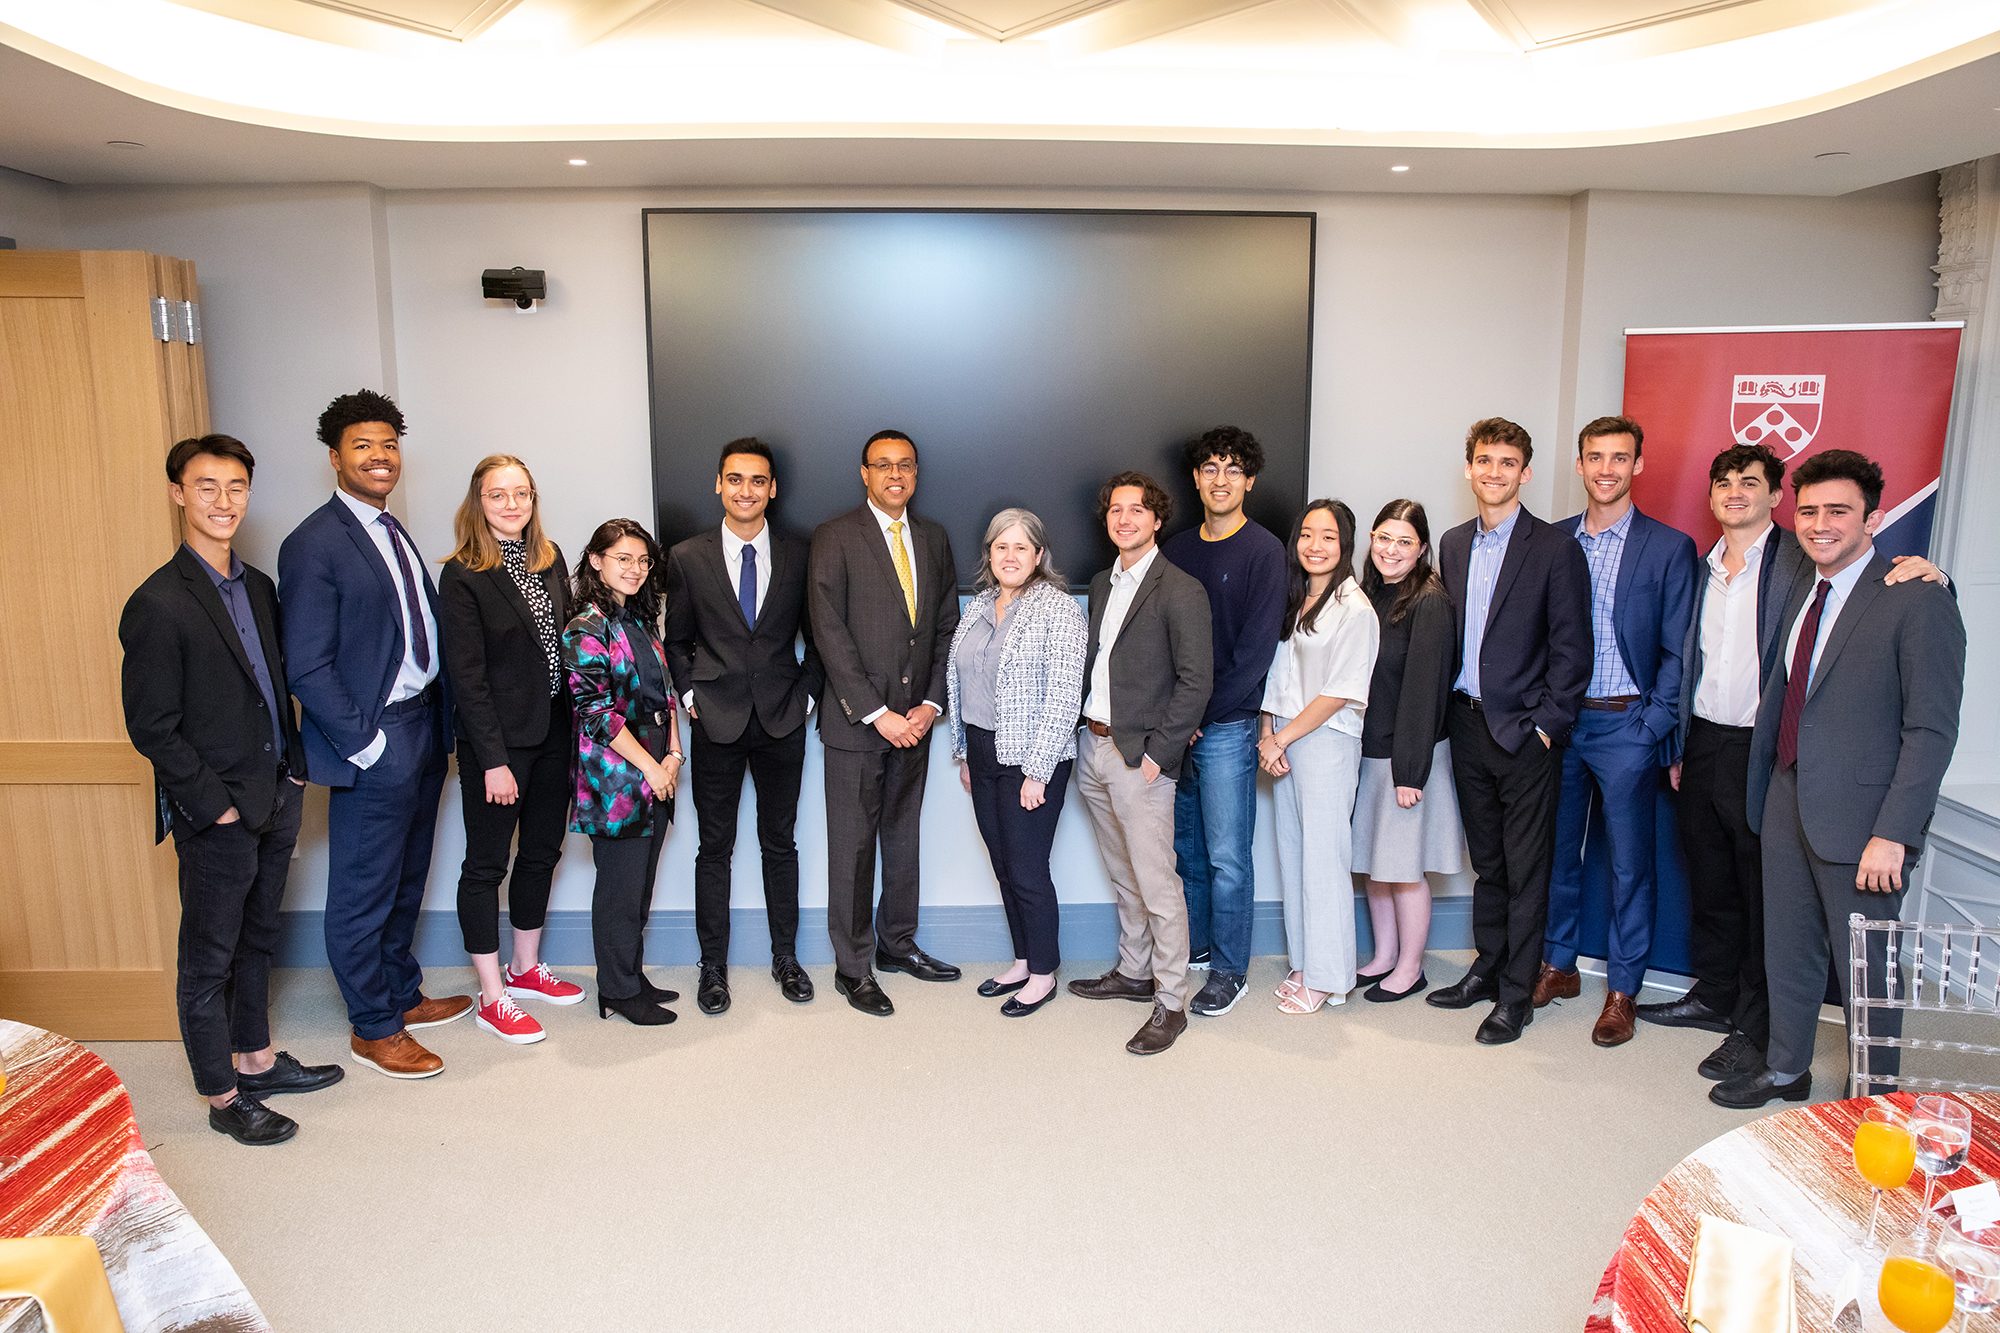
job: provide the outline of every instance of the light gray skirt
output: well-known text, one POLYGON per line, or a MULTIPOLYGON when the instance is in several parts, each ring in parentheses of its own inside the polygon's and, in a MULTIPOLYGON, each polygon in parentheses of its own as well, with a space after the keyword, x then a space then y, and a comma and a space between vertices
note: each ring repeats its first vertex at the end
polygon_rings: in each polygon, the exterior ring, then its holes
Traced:
POLYGON ((1463 835, 1453 782, 1449 740, 1437 741, 1422 798, 1414 808, 1402 809, 1397 802, 1390 758, 1363 758, 1353 819, 1352 870, 1384 883, 1413 883, 1423 880, 1426 872, 1453 874, 1463 870, 1463 835))

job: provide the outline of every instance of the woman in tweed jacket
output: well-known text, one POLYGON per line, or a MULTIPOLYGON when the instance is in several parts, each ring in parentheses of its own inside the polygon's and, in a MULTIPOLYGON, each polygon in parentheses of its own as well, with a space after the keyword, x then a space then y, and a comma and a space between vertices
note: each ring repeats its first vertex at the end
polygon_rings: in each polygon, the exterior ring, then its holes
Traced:
POLYGON ((1044 525, 1033 513, 1008 508, 994 517, 986 533, 978 582, 982 590, 962 614, 947 663, 948 711, 953 747, 1002 895, 1016 956, 1012 968, 978 987, 983 997, 1010 996, 1000 1011, 1009 1018, 1032 1014, 1053 996, 1058 954, 1058 905, 1049 865, 1051 848, 1073 762, 1088 640, 1086 619, 1049 560, 1044 525))

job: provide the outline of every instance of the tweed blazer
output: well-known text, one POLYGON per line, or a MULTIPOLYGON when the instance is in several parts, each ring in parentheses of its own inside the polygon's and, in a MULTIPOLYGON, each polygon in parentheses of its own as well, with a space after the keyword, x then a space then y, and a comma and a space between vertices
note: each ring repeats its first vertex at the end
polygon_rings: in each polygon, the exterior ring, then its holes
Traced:
MULTIPOLYGON (((636 652, 652 652, 659 660, 662 680, 670 681, 660 639, 649 633, 635 644, 625 621, 612 622, 597 606, 587 606, 570 621, 563 634, 563 656, 575 702, 574 724, 577 738, 576 781, 571 831, 616 838, 645 834, 654 800, 640 772, 612 748, 612 742, 623 729, 631 728, 649 751, 665 726, 641 707, 636 652)), ((674 704, 671 688, 662 718, 670 717, 674 704)), ((672 801, 662 803, 664 818, 672 819, 672 801)))
MULTIPOLYGON (((1071 593, 1052 583, 1042 582, 1024 591, 1014 602, 1001 626, 1003 644, 997 673, 995 751, 1001 765, 1019 765, 1027 778, 1047 783, 1061 763, 1077 755, 1075 718, 1081 703, 1089 625, 1071 593)), ((947 665, 948 711, 955 760, 965 759, 967 744, 962 712, 959 649, 970 628, 984 616, 997 598, 997 589, 987 589, 967 606, 954 633, 947 665)))

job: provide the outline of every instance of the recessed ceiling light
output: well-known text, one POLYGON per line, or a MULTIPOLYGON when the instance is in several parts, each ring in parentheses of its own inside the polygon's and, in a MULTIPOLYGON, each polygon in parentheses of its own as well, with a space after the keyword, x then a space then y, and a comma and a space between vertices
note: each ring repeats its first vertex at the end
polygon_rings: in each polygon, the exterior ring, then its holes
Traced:
POLYGON ((584 166, 588 165, 588 160, 580 158, 568 159, 568 164, 572 166, 584 166))
POLYGON ((1821 162, 1831 162, 1848 158, 1850 153, 1843 151, 1830 151, 1816 154, 1813 160, 1821 162))
POLYGON ((1409 165, 1393 165, 1390 170, 1398 173, 1410 171, 1409 165))
POLYGON ((145 144, 133 141, 114 140, 107 142, 106 146, 115 149, 130 151, 144 150, 145 144))

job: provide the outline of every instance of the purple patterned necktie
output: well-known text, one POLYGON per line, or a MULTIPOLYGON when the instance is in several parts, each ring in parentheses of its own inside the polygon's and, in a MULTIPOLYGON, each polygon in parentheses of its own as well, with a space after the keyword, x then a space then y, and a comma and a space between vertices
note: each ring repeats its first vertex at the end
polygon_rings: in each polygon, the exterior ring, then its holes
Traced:
POLYGON ((401 526, 393 516, 384 510, 378 519, 391 535, 390 544, 395 553, 399 570, 419 669, 428 671, 431 664, 430 644, 416 590, 414 575, 406 551, 405 543, 408 539, 401 526))

